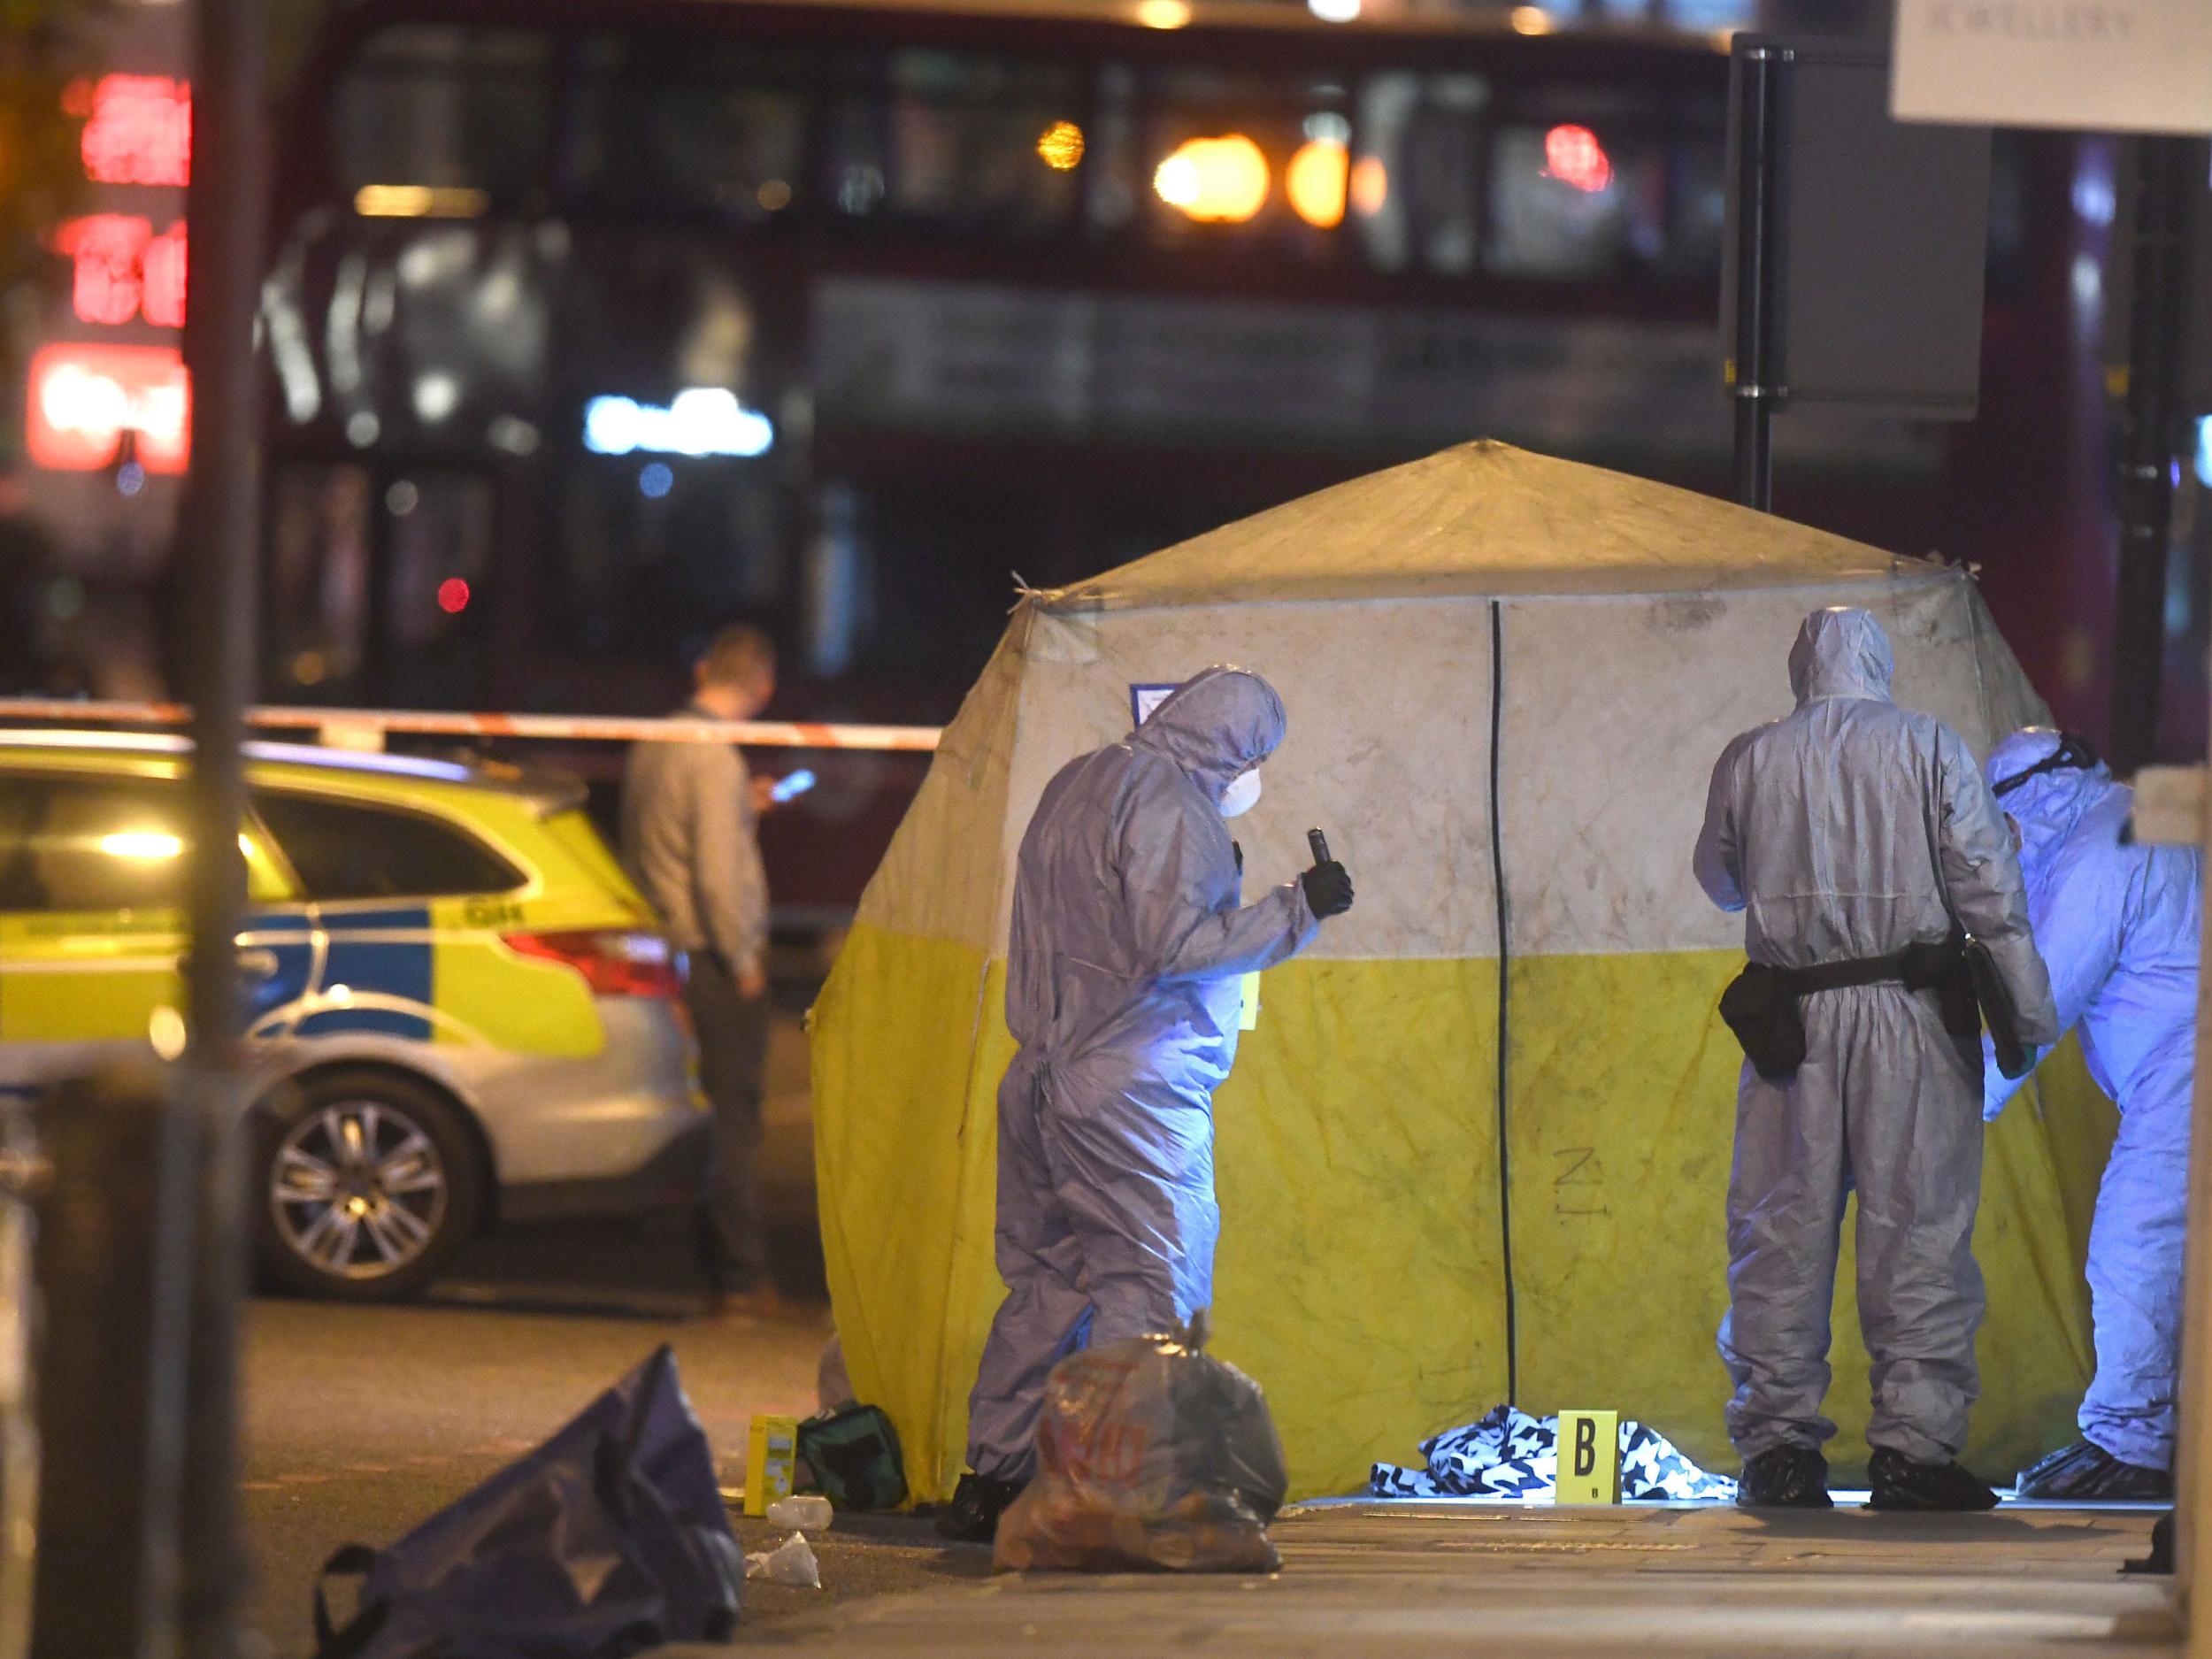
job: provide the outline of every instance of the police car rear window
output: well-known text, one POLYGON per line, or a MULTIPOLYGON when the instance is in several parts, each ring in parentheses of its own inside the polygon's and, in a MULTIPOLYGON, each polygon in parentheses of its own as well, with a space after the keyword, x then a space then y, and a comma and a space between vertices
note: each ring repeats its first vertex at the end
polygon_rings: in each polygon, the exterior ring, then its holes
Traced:
POLYGON ((424 898, 509 892, 526 884, 523 872, 466 833, 423 816, 278 791, 262 791, 254 795, 254 808, 290 862, 309 899, 328 901, 424 898))
POLYGON ((180 898, 182 856, 186 848, 180 790, 174 785, 149 781, 8 776, 0 780, 0 912, 82 912, 157 908, 175 903, 180 898))

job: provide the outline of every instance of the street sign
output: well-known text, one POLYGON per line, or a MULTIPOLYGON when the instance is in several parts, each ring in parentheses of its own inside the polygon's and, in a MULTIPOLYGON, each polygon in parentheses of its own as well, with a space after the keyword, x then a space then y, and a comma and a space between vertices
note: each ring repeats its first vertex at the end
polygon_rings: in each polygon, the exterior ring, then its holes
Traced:
MULTIPOLYGON (((1731 128, 1732 186, 1728 233, 1732 252, 1743 230, 1740 165, 1755 134, 1745 131, 1741 108, 1747 77, 1762 61, 1777 79, 1770 155, 1776 206, 1766 229, 1772 352, 1763 369, 1764 396, 1781 404, 1839 402, 1923 419, 1970 419, 1978 403, 1990 185, 1990 135, 1987 129, 1904 126, 1891 119, 1885 103, 1886 58, 1878 42, 1738 38, 1731 128)), ((1724 343, 1741 376, 1737 309, 1745 297, 1738 258, 1724 260, 1724 343)))
POLYGON ((2212 4, 2196 0, 1898 0, 1891 109, 1899 120, 2176 134, 2212 132, 2212 4))

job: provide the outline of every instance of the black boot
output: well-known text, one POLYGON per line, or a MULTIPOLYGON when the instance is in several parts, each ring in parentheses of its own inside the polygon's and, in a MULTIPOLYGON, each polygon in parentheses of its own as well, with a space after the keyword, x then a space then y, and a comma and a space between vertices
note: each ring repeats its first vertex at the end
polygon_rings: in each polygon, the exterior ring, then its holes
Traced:
POLYGON ((2148 1556, 2123 1563, 2123 1573, 2132 1574, 2174 1575, 2175 1569, 2174 1517, 2170 1509, 2156 1522, 2151 1532, 2148 1556))
POLYGON ((1826 1488, 1828 1468, 1824 1456, 1814 1448, 1794 1444, 1774 1447, 1747 1460, 1740 1477, 1736 1502, 1741 1508, 1825 1509, 1834 1507, 1826 1488))
POLYGON ((2170 1502, 2175 1492, 2171 1472, 2123 1462, 2085 1439, 2047 1456, 2020 1476, 2015 1494, 2023 1499, 2057 1500, 2170 1502))
POLYGON ((1870 1508, 1878 1510, 1978 1511, 1995 1508, 1999 1501, 1993 1490, 1957 1463, 1926 1463, 1914 1462, 1893 1449, 1884 1448, 1874 1450, 1869 1467, 1872 1490, 1870 1508))
POLYGON ((1024 1488, 1022 1483, 988 1479, 969 1472, 961 1477, 950 1503, 935 1522, 939 1536, 956 1542, 987 1543, 994 1540, 1001 1516, 1024 1488))

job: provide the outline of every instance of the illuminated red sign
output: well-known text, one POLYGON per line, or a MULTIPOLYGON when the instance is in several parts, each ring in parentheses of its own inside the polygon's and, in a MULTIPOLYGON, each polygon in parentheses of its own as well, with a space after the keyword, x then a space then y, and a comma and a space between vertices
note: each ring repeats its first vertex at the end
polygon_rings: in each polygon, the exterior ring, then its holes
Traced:
POLYGON ((130 321, 140 310, 142 290, 141 261, 145 245, 151 238, 151 225, 145 218, 119 214, 97 214, 65 222, 55 233, 54 247, 73 261, 73 303, 77 317, 92 324, 116 325, 130 321))
POLYGON ((142 310, 146 321, 161 327, 181 327, 185 319, 188 262, 187 228, 180 219, 148 242, 142 258, 142 310))
POLYGON ((173 348, 64 342, 45 346, 34 356, 29 368, 27 442, 31 460, 39 466, 66 471, 95 471, 115 463, 126 433, 132 434, 134 457, 149 472, 181 473, 188 461, 189 385, 180 351, 173 348))
POLYGON ((127 323, 142 311, 148 322, 165 327, 182 326, 186 275, 186 231, 180 220, 157 237, 148 219, 127 214, 96 214, 65 222, 55 233, 54 247, 73 261, 73 304, 77 318, 90 324, 111 326, 127 323))
POLYGON ((80 149, 88 177, 101 183, 181 187, 188 184, 191 150, 191 104, 188 82, 161 76, 109 74, 94 82, 73 83, 65 98, 65 110, 86 119, 80 149))

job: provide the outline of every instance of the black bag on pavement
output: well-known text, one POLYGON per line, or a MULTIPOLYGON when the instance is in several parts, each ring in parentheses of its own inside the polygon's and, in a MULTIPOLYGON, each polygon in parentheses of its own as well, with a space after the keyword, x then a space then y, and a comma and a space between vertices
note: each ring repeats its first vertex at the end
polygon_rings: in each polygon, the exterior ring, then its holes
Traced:
POLYGON ((890 1417, 878 1407, 854 1405, 802 1422, 798 1429, 797 1455, 811 1471, 814 1486, 839 1509, 859 1512, 895 1509, 908 1495, 899 1439, 890 1417))
POLYGON ((737 1625, 745 1567, 721 1498, 709 1443, 680 1387, 672 1351, 664 1346, 552 1438, 382 1552, 354 1544, 333 1555, 322 1576, 362 1575, 357 1615, 334 1629, 320 1581, 315 1591, 316 1659, 618 1659, 673 1641, 726 1641, 737 1625))

